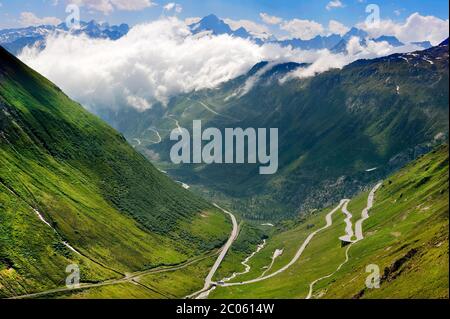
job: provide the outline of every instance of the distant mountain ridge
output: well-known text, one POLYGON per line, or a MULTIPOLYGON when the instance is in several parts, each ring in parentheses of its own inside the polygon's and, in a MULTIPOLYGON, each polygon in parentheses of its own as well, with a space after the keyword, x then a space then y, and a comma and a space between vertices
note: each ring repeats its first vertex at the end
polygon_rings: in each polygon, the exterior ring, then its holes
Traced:
MULTIPOLYGON (((343 35, 336 34, 324 35, 325 36, 318 35, 311 39, 305 40, 297 38, 278 40, 273 37, 268 35, 265 39, 253 35, 243 27, 234 30, 223 20, 219 18, 214 14, 210 14, 202 19, 198 22, 194 23, 189 26, 192 33, 197 34, 204 32, 208 32, 213 35, 220 35, 225 34, 251 40, 258 44, 271 43, 275 43, 285 47, 290 46, 293 48, 305 50, 313 50, 328 49, 336 53, 342 53, 346 52, 346 47, 349 40, 353 37, 359 38, 361 45, 365 46, 369 36, 366 31, 353 27, 343 35)), ((382 35, 377 38, 369 39, 375 42, 386 42, 390 45, 396 47, 406 45, 393 35, 382 35)), ((428 41, 410 43, 426 49, 432 46, 428 41)))
MULTIPOLYGON (((267 43, 278 44, 283 47, 291 47, 295 49, 308 50, 313 50, 328 49, 335 53, 345 53, 348 41, 353 37, 358 37, 362 46, 366 46, 366 39, 370 39, 366 31, 353 27, 346 33, 342 35, 336 34, 322 35, 318 35, 311 39, 306 40, 297 38, 278 40, 273 35, 267 34, 256 34, 248 30, 241 26, 235 30, 222 19, 213 14, 211 14, 201 19, 197 22, 189 25, 190 31, 194 34, 228 35, 253 41, 259 45, 267 43)), ((15 55, 19 54, 23 48, 27 46, 38 45, 44 46, 44 41, 47 36, 53 33, 64 33, 69 32, 75 35, 84 34, 92 38, 96 38, 116 40, 121 38, 129 32, 130 28, 128 24, 112 25, 105 23, 98 23, 93 20, 89 22, 80 22, 81 26, 79 29, 69 30, 64 22, 56 26, 50 25, 33 26, 21 28, 9 29, 0 30, 0 44, 10 52, 15 55)), ((395 47, 403 46, 404 44, 394 36, 390 35, 383 35, 379 37, 371 40, 377 42, 386 42, 395 47)), ((428 41, 420 41, 410 43, 424 49, 430 48, 433 45, 428 41)))
POLYGON ((241 27, 233 31, 230 26, 213 14, 211 14, 199 20, 199 22, 189 25, 190 30, 193 34, 197 34, 203 32, 208 32, 213 35, 219 35, 226 34, 238 37, 247 39, 253 37, 245 28, 241 27))
POLYGON ((46 36, 55 33, 70 33, 76 35, 84 34, 91 38, 95 38, 116 40, 124 36, 129 32, 130 28, 127 24, 114 25, 110 25, 107 23, 100 24, 93 20, 89 22, 80 22, 80 28, 70 30, 64 22, 56 26, 52 25, 30 26, 30 27, 0 30, 0 44, 11 53, 15 55, 19 54, 24 47, 38 44, 44 40, 46 36))

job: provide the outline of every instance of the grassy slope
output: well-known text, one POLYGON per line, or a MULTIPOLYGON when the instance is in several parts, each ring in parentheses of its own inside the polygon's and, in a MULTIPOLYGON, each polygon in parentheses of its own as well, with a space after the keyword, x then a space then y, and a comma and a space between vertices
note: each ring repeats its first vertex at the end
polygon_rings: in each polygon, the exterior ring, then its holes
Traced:
MULTIPOLYGON (((332 298, 350 298, 354 297, 377 298, 433 298, 448 297, 448 261, 448 147, 441 147, 407 166, 386 180, 376 195, 375 204, 364 226, 365 239, 349 249, 350 261, 338 272, 330 278, 319 282, 315 287, 313 297, 332 298), (378 264, 383 275, 381 289, 364 289, 367 275, 365 269, 368 264, 378 264)), ((332 273, 345 259, 345 249, 341 248, 338 237, 344 234, 343 214, 335 214, 333 226, 315 237, 305 251, 300 260, 287 271, 263 282, 242 286, 216 289, 211 295, 212 298, 306 298, 310 281, 332 273)), ((269 264, 271 254, 275 248, 284 248, 286 253, 280 259, 283 265, 287 263, 307 235, 315 229, 324 225, 324 215, 330 210, 326 210, 316 214, 300 225, 290 230, 279 233, 270 238, 267 246, 250 263, 254 270, 251 276, 239 277, 233 281, 257 277, 261 273, 260 266, 269 264), (307 230, 307 225, 315 226, 307 230)), ((350 202, 349 209, 353 214, 353 221, 359 218, 362 208, 366 206, 367 193, 363 193, 350 202)), ((233 267, 239 270, 241 259, 233 267)))
POLYGON ((83 281, 96 281, 119 276, 123 273, 166 264, 177 264, 191 257, 221 245, 227 238, 230 224, 226 216, 159 173, 143 156, 137 153, 127 144, 122 136, 72 101, 50 82, 31 70, 0 48, 0 262, 0 297, 43 290, 64 284, 66 266, 74 262, 81 265, 83 281), (81 257, 65 248, 61 241, 67 241, 87 258, 81 257), (33 209, 37 209, 58 233, 40 221, 33 209))
MULTIPOLYGON (((324 298, 356 297, 373 298, 387 297, 394 298, 449 298, 449 266, 448 247, 449 241, 448 220, 449 216, 448 169, 448 146, 421 158, 387 180, 377 196, 376 204, 366 225, 366 229, 370 236, 352 249, 350 261, 334 279, 330 288, 324 290, 324 298), (383 277, 380 289, 365 289, 364 281, 367 275, 364 267, 369 264, 376 264, 380 267, 383 277)), ((328 282, 323 282, 322 287, 326 286, 328 282)))

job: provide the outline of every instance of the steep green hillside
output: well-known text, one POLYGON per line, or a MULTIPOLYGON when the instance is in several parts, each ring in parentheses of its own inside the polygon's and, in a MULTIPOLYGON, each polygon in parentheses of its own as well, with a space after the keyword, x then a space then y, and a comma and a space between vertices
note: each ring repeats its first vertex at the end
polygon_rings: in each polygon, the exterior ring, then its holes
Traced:
POLYGON ((333 278, 317 285, 315 296, 330 298, 449 298, 449 292, 449 172, 448 146, 439 149, 419 159, 385 181, 377 196, 376 203, 366 226, 367 232, 370 236, 350 251, 350 261, 333 278), (369 264, 377 264, 381 270, 381 289, 367 289, 364 283, 367 275, 364 267, 369 264))
POLYGON ((177 264, 221 246, 226 239, 230 228, 227 217, 200 198, 185 190, 156 169, 141 155, 133 150, 121 135, 71 100, 50 82, 28 68, 0 47, 0 283, 0 297, 19 295, 65 285, 66 265, 75 263, 80 265, 82 282, 97 282, 107 278, 122 277, 125 273, 159 266, 177 264))
POLYGON ((321 205, 328 206, 340 198, 354 196, 363 186, 386 176, 448 137, 449 102, 448 43, 428 50, 405 54, 397 54, 378 59, 357 61, 339 70, 333 70, 308 78, 296 78, 280 82, 289 71, 306 67, 306 65, 260 63, 247 74, 214 89, 195 92, 172 99, 167 108, 156 106, 144 113, 128 111, 116 117, 106 114, 101 114, 119 128, 125 135, 144 154, 159 161, 162 168, 178 179, 182 180, 215 201, 232 199, 234 211, 242 211, 246 217, 254 219, 275 219, 307 212, 321 205), (279 147, 280 165, 278 173, 271 176, 259 176, 258 165, 171 165, 168 155, 173 144, 167 137, 178 121, 183 127, 191 128, 193 119, 203 119, 203 127, 279 127, 279 147), (161 144, 157 132, 164 138, 161 144))
MULTIPOLYGON (((448 253, 449 235, 449 193, 448 146, 443 146, 421 157, 385 180, 382 185, 375 194, 375 201, 368 218, 363 224, 364 239, 350 246, 342 247, 339 237, 345 234, 344 214, 340 211, 333 215, 333 225, 314 236, 298 261, 285 271, 271 278, 255 283, 230 287, 219 287, 211 293, 210 298, 304 298, 308 295, 311 283, 319 278, 326 277, 313 285, 311 298, 449 298, 449 257, 448 253), (367 265, 377 265, 380 270, 381 282, 379 290, 366 288, 365 282, 369 274, 366 270, 367 265), (348 262, 344 261, 348 252, 348 262)), ((298 225, 287 230, 279 229, 267 239, 265 247, 252 258, 248 264, 252 267, 249 273, 235 278, 231 281, 237 283, 256 278, 264 273, 269 274, 289 263, 307 236, 325 225, 324 217, 332 209, 326 209, 300 221, 298 225), (267 270, 275 249, 283 249, 283 254, 276 259, 271 269, 267 270)), ((367 204, 367 191, 349 201, 348 209, 353 216, 351 220, 353 224, 361 217, 361 211, 367 204)), ((244 257, 237 261, 231 254, 224 262, 222 271, 216 281, 228 276, 234 271, 243 271, 241 263, 244 257)))

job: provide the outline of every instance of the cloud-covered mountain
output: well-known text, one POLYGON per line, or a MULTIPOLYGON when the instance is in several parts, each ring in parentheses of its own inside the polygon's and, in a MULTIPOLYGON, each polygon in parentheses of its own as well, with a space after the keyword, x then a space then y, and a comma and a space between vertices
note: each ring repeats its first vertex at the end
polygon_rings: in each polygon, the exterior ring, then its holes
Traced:
POLYGON ((246 39, 253 37, 245 28, 241 27, 236 30, 232 30, 232 28, 226 23, 215 15, 211 14, 201 19, 199 22, 189 25, 190 29, 193 34, 198 34, 204 32, 214 35, 219 35, 226 34, 246 39))
MULTIPOLYGON (((226 34, 245 39, 249 39, 259 44, 269 43, 278 44, 283 47, 291 47, 295 49, 306 50, 316 50, 327 49, 337 53, 346 53, 348 44, 351 38, 356 37, 360 39, 360 45, 366 46, 367 39, 378 43, 383 42, 387 42, 390 46, 399 47, 406 45, 393 35, 383 35, 376 38, 370 38, 368 33, 360 28, 353 27, 343 35, 336 34, 322 35, 318 35, 311 39, 305 40, 299 38, 295 38, 279 40, 272 37, 265 39, 260 38, 253 35, 243 27, 233 30, 230 25, 212 13, 199 21, 190 25, 190 29, 193 34, 200 34, 202 33, 214 35, 219 35, 226 34)), ((432 47, 431 43, 427 41, 421 42, 410 43, 420 48, 426 49, 432 47)))
MULTIPOLYGON (((405 45, 394 36, 380 36, 380 37, 373 39, 376 42, 383 42, 383 41, 387 42, 391 45, 397 47, 405 45)), ((416 44, 423 47, 424 46, 422 42, 417 42, 416 44)), ((430 46, 431 48, 431 43, 430 46)))
MULTIPOLYGON (((280 40, 272 36, 266 36, 262 37, 248 30, 244 26, 237 27, 233 27, 222 19, 213 14, 211 14, 199 20, 198 22, 188 25, 190 32, 196 36, 209 35, 217 36, 226 34, 238 38, 249 40, 259 45, 268 44, 277 44, 283 47, 289 47, 293 49, 306 50, 315 50, 328 49, 335 53, 347 53, 347 46, 351 38, 356 37, 360 39, 360 46, 366 46, 370 35, 365 31, 356 27, 351 28, 348 32, 342 35, 336 34, 318 35, 311 39, 306 40, 299 38, 289 38, 280 40)), ((37 45, 42 48, 45 46, 45 39, 50 35, 54 34, 69 33, 75 35, 86 35, 90 38, 97 39, 105 39, 116 40, 122 37, 128 33, 130 28, 127 24, 115 25, 110 25, 106 23, 101 24, 94 21, 88 22, 80 22, 80 29, 69 30, 64 22, 56 26, 50 25, 33 26, 22 28, 0 30, 0 44, 14 55, 18 55, 24 47, 29 46, 37 45)), ((386 42, 391 46, 398 47, 407 45, 394 36, 390 35, 383 35, 369 39, 377 43, 386 42)), ((433 45, 428 41, 413 42, 408 44, 425 49, 429 48, 433 45)))
POLYGON ((70 33, 74 35, 86 35, 91 38, 99 38, 116 40, 127 34, 130 28, 127 24, 115 25, 110 25, 106 23, 100 24, 94 21, 88 22, 80 22, 80 28, 76 29, 70 30, 64 22, 56 26, 51 25, 33 26, 22 28, 0 30, 0 45, 7 49, 10 52, 15 55, 19 54, 24 47, 37 44, 43 46, 45 39, 48 35, 62 33, 70 33))
POLYGON ((215 127, 222 130, 229 127, 279 127, 279 170, 274 176, 259 176, 257 165, 176 165, 167 169, 175 177, 189 184, 204 187, 206 196, 220 192, 233 200, 233 204, 249 218, 272 218, 305 212, 325 203, 330 204, 359 190, 362 185, 378 180, 424 152, 432 145, 448 139, 448 41, 427 50, 396 54, 374 59, 360 59, 340 69, 333 69, 311 77, 304 77, 311 66, 291 63, 260 62, 247 73, 213 89, 199 90, 174 97, 166 107, 160 106, 140 112, 130 110, 117 113, 102 114, 131 140, 137 138, 145 142, 140 146, 143 150, 151 149, 152 156, 165 163, 170 162, 168 155, 173 144, 168 135, 176 119, 181 127, 190 128, 193 119, 202 119, 203 127, 215 127), (148 131, 149 127, 160 132, 162 143, 154 144, 154 131, 148 131), (286 77, 293 72, 297 77, 286 77))
POLYGON ((417 45, 423 47, 425 49, 431 48, 433 45, 429 42, 431 41, 422 41, 418 42, 412 42, 413 45, 417 45))

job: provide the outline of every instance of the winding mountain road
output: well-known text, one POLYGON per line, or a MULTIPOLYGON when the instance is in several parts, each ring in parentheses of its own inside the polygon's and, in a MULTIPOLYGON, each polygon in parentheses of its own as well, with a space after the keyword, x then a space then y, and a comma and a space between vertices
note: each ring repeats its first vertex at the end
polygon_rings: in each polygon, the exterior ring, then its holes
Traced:
POLYGON ((182 131, 182 127, 180 125, 178 120, 174 118, 173 119, 174 115, 170 115, 170 114, 165 117, 175 122, 176 127, 181 134, 182 131))
POLYGON ((325 219, 327 224, 323 227, 315 231, 310 234, 299 248, 296 253, 292 260, 286 265, 278 270, 270 274, 254 279, 238 283, 226 283, 219 285, 222 287, 227 287, 245 285, 254 283, 262 281, 273 277, 285 271, 295 264, 301 256, 308 245, 315 235, 324 230, 328 228, 332 225, 332 217, 345 203, 350 200, 344 199, 339 204, 339 205, 326 215, 325 219))
POLYGON ((69 292, 74 291, 87 289, 114 285, 124 283, 136 283, 139 278, 146 275, 162 273, 166 272, 170 272, 183 269, 198 262, 199 262, 216 254, 216 251, 212 254, 208 254, 204 256, 190 260, 175 266, 163 266, 156 268, 151 269, 127 274, 122 278, 118 279, 112 279, 93 284, 82 283, 78 286, 74 287, 62 287, 40 292, 17 296, 12 297, 8 299, 26 299, 43 297, 57 293, 69 292))
POLYGON ((142 145, 140 144, 142 144, 141 140, 137 138, 133 138, 133 140, 137 142, 137 145, 132 146, 135 147, 142 145))
MULTIPOLYGON (((276 276, 288 269, 297 262, 310 242, 317 234, 330 227, 333 222, 333 215, 341 209, 346 216, 346 235, 340 238, 352 239, 353 235, 353 230, 351 221, 352 215, 348 210, 349 199, 343 199, 336 207, 325 216, 326 225, 321 228, 316 230, 309 235, 298 249, 295 255, 289 263, 275 272, 247 281, 236 283, 230 283, 222 282, 219 284, 212 280, 216 272, 238 235, 239 229, 236 218, 231 212, 227 211, 216 204, 213 205, 231 217, 233 228, 227 241, 221 249, 218 257, 205 279, 204 287, 200 290, 184 298, 206 298, 209 294, 216 286, 225 287, 237 286, 250 284, 262 281, 276 276)), ((209 255, 172 267, 162 267, 145 271, 138 272, 131 274, 126 274, 123 278, 111 280, 93 284, 81 284, 77 287, 64 287, 36 293, 13 297, 12 299, 17 299, 34 298, 62 292, 106 286, 129 282, 136 283, 136 279, 147 274, 151 274, 178 270, 186 267, 211 256, 209 255)), ((342 266, 348 262, 349 258, 348 252, 352 245, 364 238, 362 228, 363 222, 369 218, 369 212, 373 205, 376 191, 381 187, 382 183, 380 182, 370 192, 368 198, 367 205, 363 210, 360 218, 355 224, 355 232, 356 240, 352 241, 350 239, 351 244, 346 248, 345 255, 346 257, 344 262, 340 264, 334 272, 330 274, 317 279, 310 283, 307 299, 311 299, 315 283, 325 279, 331 277, 342 268, 342 266)), ((38 216, 40 220, 50 227, 51 226, 36 209, 33 209, 38 216)), ((79 254, 76 250, 66 243, 63 243, 70 249, 79 254)), ((246 263, 251 258, 246 258, 246 263)))
POLYGON ((348 205, 349 201, 345 203, 342 208, 342 211, 346 216, 345 220, 344 220, 346 224, 346 228, 345 229, 346 235, 340 237, 339 239, 343 241, 350 242, 354 242, 353 239, 354 234, 353 229, 353 225, 351 220, 353 216, 352 215, 348 210, 348 205))
POLYGON ((160 144, 162 142, 162 138, 158 130, 157 130, 153 128, 148 128, 148 130, 153 132, 156 133, 157 137, 158 137, 158 141, 154 142, 151 143, 155 144, 160 144))
POLYGON ((360 240, 364 239, 363 231, 362 228, 363 222, 369 218, 369 212, 373 205, 374 200, 376 191, 382 186, 382 182, 379 182, 371 191, 369 194, 366 208, 364 208, 362 212, 361 217, 355 224, 355 230, 356 242, 360 241, 360 240))
POLYGON ((373 205, 374 200, 376 191, 382 186, 382 182, 379 182, 371 191, 368 197, 367 206, 362 210, 361 218, 357 221, 355 225, 356 233, 356 240, 351 240, 352 236, 349 237, 349 229, 351 229, 351 215, 347 209, 348 202, 344 205, 342 209, 343 213, 347 215, 346 222, 347 226, 346 227, 347 235, 340 237, 341 240, 345 240, 351 243, 346 249, 345 254, 345 258, 344 262, 339 265, 334 272, 325 276, 319 278, 310 283, 308 295, 307 295, 306 299, 310 299, 313 293, 314 285, 324 279, 330 278, 340 270, 349 260, 349 251, 352 246, 356 243, 360 241, 364 238, 362 230, 362 226, 363 222, 369 218, 369 212, 373 205))
POLYGON ((318 282, 333 275, 342 268, 342 266, 348 262, 349 258, 348 252, 351 246, 364 238, 362 232, 362 224, 369 217, 368 212, 372 208, 376 191, 381 187, 382 183, 380 182, 373 188, 369 194, 366 208, 363 209, 360 219, 355 223, 356 235, 356 240, 352 240, 353 235, 353 229, 351 221, 353 216, 348 210, 349 199, 342 199, 338 206, 335 208, 325 216, 326 225, 323 227, 311 233, 302 244, 291 261, 286 265, 273 273, 254 279, 237 283, 221 283, 219 287, 227 287, 245 285, 262 281, 273 277, 285 271, 298 261, 306 248, 315 235, 331 226, 333 222, 332 218, 335 213, 341 209, 346 216, 345 222, 346 224, 346 235, 341 237, 347 239, 351 244, 346 249, 346 258, 344 262, 339 265, 333 273, 314 280, 310 285, 310 289, 308 294, 307 299, 311 298, 314 285, 318 282))
POLYGON ((212 281, 212 279, 218 268, 222 262, 229 249, 237 237, 239 229, 235 216, 231 213, 225 210, 216 204, 213 205, 225 213, 229 215, 232 221, 233 227, 232 231, 228 240, 221 250, 219 256, 205 279, 205 283, 203 289, 190 295, 186 297, 187 299, 199 297, 203 297, 203 294, 208 292, 211 288, 216 283, 212 281))

